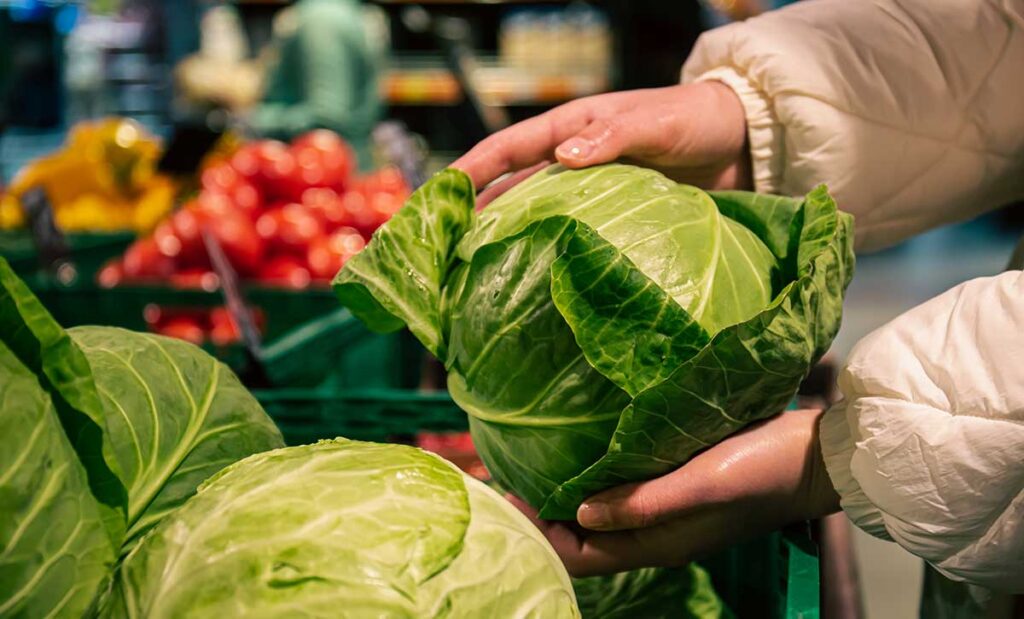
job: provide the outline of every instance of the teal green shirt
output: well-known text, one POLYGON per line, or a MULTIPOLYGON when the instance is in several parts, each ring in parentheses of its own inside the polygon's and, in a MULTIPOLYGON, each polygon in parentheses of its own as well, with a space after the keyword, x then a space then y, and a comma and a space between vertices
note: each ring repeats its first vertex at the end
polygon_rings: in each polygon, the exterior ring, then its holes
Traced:
POLYGON ((360 3, 354 0, 300 0, 293 6, 295 27, 273 42, 277 50, 277 62, 268 70, 266 91, 263 101, 254 111, 250 123, 259 134, 286 140, 314 128, 330 128, 343 136, 357 152, 361 169, 370 166, 370 133, 380 117, 382 108, 377 81, 378 61, 367 41, 360 3))

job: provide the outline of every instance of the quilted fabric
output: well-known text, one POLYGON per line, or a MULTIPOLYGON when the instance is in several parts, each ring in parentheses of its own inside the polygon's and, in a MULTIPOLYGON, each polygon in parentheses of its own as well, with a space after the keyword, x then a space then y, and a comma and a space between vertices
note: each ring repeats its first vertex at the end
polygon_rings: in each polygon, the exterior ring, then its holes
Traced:
POLYGON ((858 250, 881 248, 935 226, 969 218, 1024 197, 1024 3, 1019 0, 877 0, 873 1, 815 0, 704 33, 683 69, 683 81, 717 79, 735 88, 746 108, 756 190, 798 196, 825 181, 843 209, 856 215, 858 250))

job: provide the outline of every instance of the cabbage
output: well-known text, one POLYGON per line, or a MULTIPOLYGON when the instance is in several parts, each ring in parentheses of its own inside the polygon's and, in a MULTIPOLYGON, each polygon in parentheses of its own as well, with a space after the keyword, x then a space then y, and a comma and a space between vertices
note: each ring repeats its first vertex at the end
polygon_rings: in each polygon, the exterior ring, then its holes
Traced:
POLYGON ((286 449, 273 422, 228 368, 195 346, 173 339, 105 327, 61 328, 0 256, 0 617, 167 617, 304 616, 485 617, 492 616, 579 617, 570 581, 558 558, 537 529, 500 496, 441 459, 413 448, 338 441, 286 449))
POLYGON ((349 616, 383 617, 578 617, 571 584, 558 558, 538 530, 501 496, 434 455, 409 447, 337 440, 261 453, 232 465, 205 483, 194 498, 159 525, 123 562, 120 582, 124 607, 118 613, 131 617, 276 617, 299 611, 306 616, 349 616))
POLYGON ((473 185, 465 174, 449 168, 427 182, 338 275, 333 283, 340 301, 373 330, 384 332, 406 327, 448 368, 448 388, 456 403, 467 412, 474 442, 493 477, 552 519, 573 519, 581 500, 605 488, 665 474, 701 450, 756 420, 781 412, 810 368, 829 346, 839 327, 843 295, 853 273, 852 218, 839 211, 823 186, 801 199, 736 192, 706 192, 670 181, 657 172, 620 163, 573 171, 554 165, 528 179, 475 215, 473 185))
POLYGON ((723 619, 733 616, 715 592, 709 574, 695 563, 679 568, 646 568, 609 575, 574 579, 573 585, 582 619, 723 619))

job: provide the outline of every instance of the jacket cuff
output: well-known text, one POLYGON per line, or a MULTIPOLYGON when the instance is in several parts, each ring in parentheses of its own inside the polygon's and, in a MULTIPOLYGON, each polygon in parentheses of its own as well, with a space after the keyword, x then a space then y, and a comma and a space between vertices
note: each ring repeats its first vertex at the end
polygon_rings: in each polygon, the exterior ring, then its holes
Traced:
POLYGON ((751 82, 749 78, 741 74, 732 67, 721 66, 707 71, 697 76, 693 81, 719 81, 732 89, 740 99, 745 111, 754 185, 755 191, 763 193, 778 193, 781 186, 784 162, 784 128, 775 115, 771 99, 751 82))
POLYGON ((856 441, 851 429, 854 425, 847 410, 848 402, 844 400, 837 403, 822 416, 819 427, 819 435, 824 463, 833 485, 841 499, 840 503, 847 516, 860 528, 871 535, 885 540, 893 541, 886 529, 882 513, 868 498, 851 471, 851 464, 856 448, 856 441))

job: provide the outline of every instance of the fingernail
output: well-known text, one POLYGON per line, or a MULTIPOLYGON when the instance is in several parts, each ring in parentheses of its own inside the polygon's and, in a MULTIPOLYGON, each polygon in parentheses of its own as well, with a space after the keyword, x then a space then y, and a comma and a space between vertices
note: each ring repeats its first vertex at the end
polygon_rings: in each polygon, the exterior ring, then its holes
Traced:
POLYGON ((556 151, 556 155, 561 158, 580 160, 585 159, 590 154, 593 149, 593 145, 590 141, 579 138, 571 138, 557 147, 556 151))
POLYGON ((596 501, 584 503, 579 507, 577 514, 577 520, 580 525, 588 529, 597 530, 607 529, 611 524, 611 518, 610 511, 606 503, 596 501))

